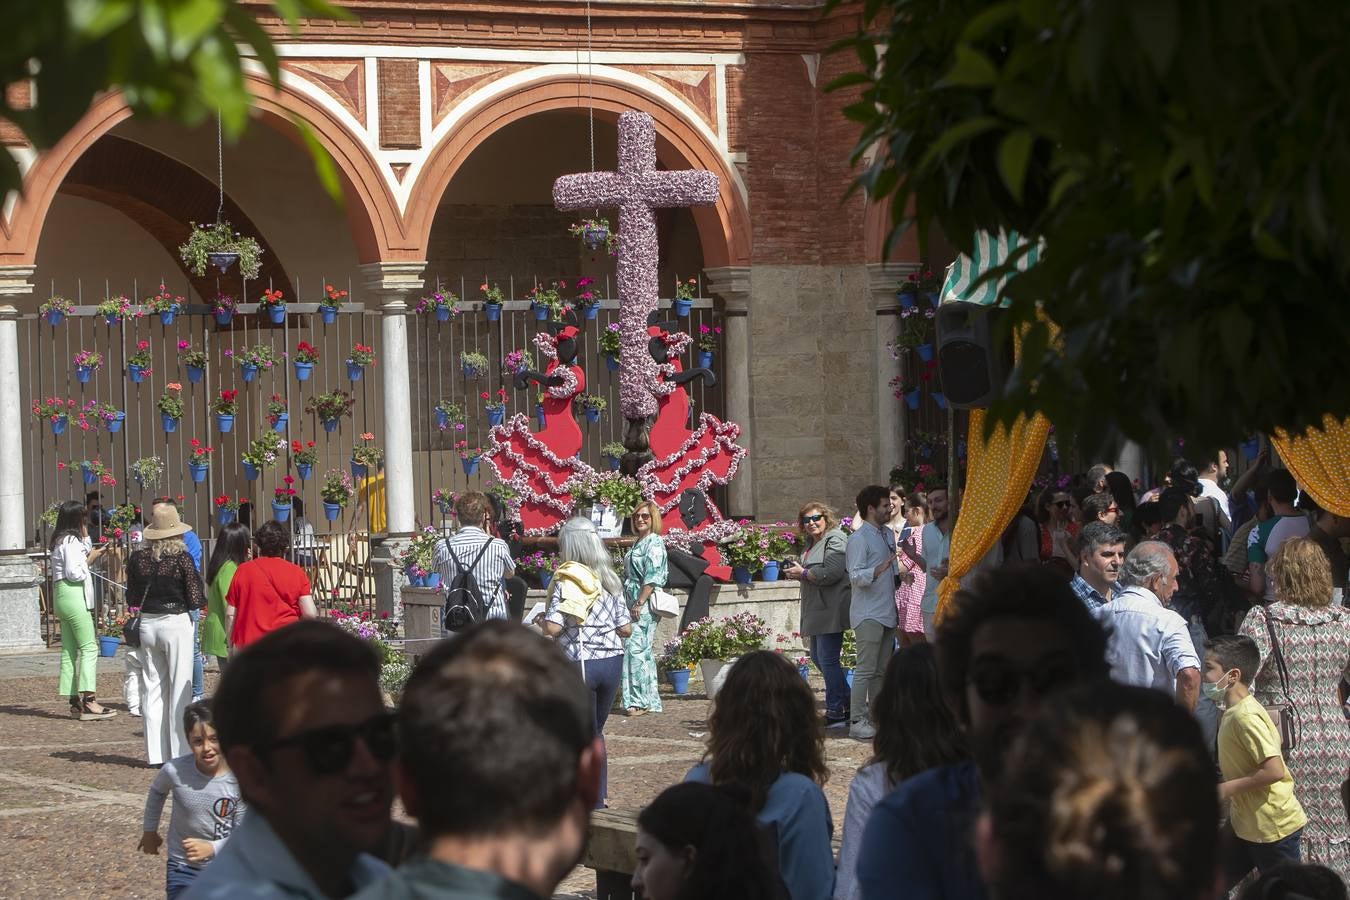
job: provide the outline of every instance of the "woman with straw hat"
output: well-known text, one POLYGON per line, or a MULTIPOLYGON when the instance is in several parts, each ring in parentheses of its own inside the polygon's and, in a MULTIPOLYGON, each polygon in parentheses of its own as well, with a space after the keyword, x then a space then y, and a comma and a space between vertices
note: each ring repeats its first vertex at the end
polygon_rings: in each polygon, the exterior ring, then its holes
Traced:
POLYGON ((192 529, 180 519, 178 511, 171 503, 155 507, 150 525, 143 532, 148 546, 133 553, 127 562, 128 602, 141 609, 140 643, 144 659, 141 693, 141 704, 148 762, 155 766, 191 752, 188 742, 179 725, 191 700, 194 647, 193 626, 188 612, 206 606, 202 581, 181 537, 192 529))

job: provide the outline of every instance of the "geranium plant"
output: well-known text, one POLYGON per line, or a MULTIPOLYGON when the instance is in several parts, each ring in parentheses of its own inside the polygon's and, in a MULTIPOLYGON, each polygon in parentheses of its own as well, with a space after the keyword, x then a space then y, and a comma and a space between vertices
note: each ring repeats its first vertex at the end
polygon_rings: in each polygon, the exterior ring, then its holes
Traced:
POLYGON ((294 439, 291 443, 291 458, 298 465, 313 465, 317 462, 318 451, 314 441, 303 442, 294 439))
POLYGON ((373 365, 375 361, 375 355, 373 350, 370 346, 364 345, 358 342, 354 345, 347 358, 347 363, 363 367, 373 365))
POLYGON ((532 303, 547 308, 551 317, 555 320, 559 319, 562 313, 569 309, 560 292, 566 288, 566 281, 556 281, 547 286, 537 285, 530 290, 527 295, 532 303))
POLYGON ((507 403, 507 399, 508 395, 506 390, 499 388, 495 393, 495 398, 486 391, 480 393, 480 397, 484 402, 484 406, 485 410, 490 411, 503 410, 507 403))
POLYGON ((181 394, 181 383, 170 382, 165 385, 165 391, 156 402, 157 409, 164 415, 174 419, 181 419, 184 411, 184 406, 181 394))
POLYGON ((359 436, 360 442, 353 447, 352 458, 357 463, 372 469, 377 467, 382 463, 384 456, 384 451, 373 444, 374 438, 373 433, 367 432, 359 436))
POLYGON ((233 498, 228 495, 222 494, 214 498, 214 505, 219 509, 224 509, 233 512, 237 512, 244 498, 233 498))
POLYGON ((707 617, 692 622, 680 636, 683 647, 682 653, 688 660, 728 660, 763 648, 772 631, 760 617, 748 612, 744 612, 734 616, 715 619, 707 617))
POLYGON ((85 403, 82 408, 82 414, 89 418, 97 419, 105 423, 124 417, 122 411, 112 404, 105 402, 91 400, 85 403))
POLYGON ((210 409, 214 414, 232 416, 236 414, 238 405, 238 390, 220 390, 217 397, 210 402, 210 409))
POLYGON ((64 400, 52 397, 41 400, 33 400, 31 404, 31 411, 36 417, 52 423, 71 420, 73 415, 69 408, 74 406, 74 400, 64 400))
POLYGON ((287 413, 287 404, 285 398, 278 394, 274 393, 269 398, 267 402, 267 420, 269 424, 276 425, 282 415, 287 413))
POLYGON ((39 312, 44 315, 50 312, 57 312, 67 316, 74 308, 74 302, 62 296, 57 295, 49 298, 39 306, 39 312))
POLYGON ((72 360, 74 367, 85 367, 96 370, 102 367, 104 360, 103 354, 95 350, 82 349, 75 354, 72 360))
POLYGON ((353 498, 355 494, 354 484, 350 475, 346 470, 334 468, 328 471, 320 488, 320 495, 325 502, 341 506, 347 505, 353 498))
POLYGON ((590 506, 598 502, 607 505, 621 518, 629 516, 643 499, 641 483, 635 478, 615 472, 600 472, 592 471, 582 475, 576 476, 568 482, 570 491, 578 507, 590 506))
POLYGON ((457 496, 454 492, 439 488, 432 492, 432 502, 439 509, 441 513, 447 515, 452 514, 454 506, 457 500, 457 496))
POLYGON ((317 347, 304 341, 300 341, 294 354, 293 361, 301 363, 313 364, 318 362, 320 358, 320 352, 317 347))
POLYGON ((283 479, 283 485, 274 488, 272 503, 277 506, 287 507, 291 505, 297 493, 292 486, 294 482, 294 478, 287 474, 283 479))
POLYGON ((237 303, 236 299, 231 295, 219 291, 212 302, 212 315, 232 315, 236 311, 237 303))
POLYGON ((159 486, 164 469, 163 460, 157 456, 141 457, 131 463, 129 467, 136 479, 146 491, 152 491, 159 486))
POLYGON ((713 352, 716 347, 717 341, 722 332, 721 326, 710 326, 706 324, 700 324, 699 329, 699 335, 696 340, 696 344, 699 350, 706 352, 713 352))
POLYGON ((270 344, 259 343, 241 352, 235 356, 241 364, 255 366, 261 369, 268 370, 278 363, 275 351, 270 344))
POLYGON ((234 231, 228 221, 221 221, 211 225, 192 223, 192 229, 188 241, 179 247, 180 258, 188 270, 196 277, 204 277, 210 254, 237 254, 239 263, 239 273, 246 279, 252 280, 258 278, 262 251, 257 241, 251 237, 245 237, 234 231))
POLYGON ((118 483, 108 468, 102 463, 100 458, 96 458, 80 461, 78 467, 82 470, 89 473, 101 486, 114 486, 118 483))
POLYGON ((325 284, 324 289, 325 295, 319 302, 319 306, 331 309, 338 309, 344 299, 348 297, 348 291, 336 289, 332 284, 325 284))
MULTIPOLYGON (((114 538, 122 538, 140 519, 143 511, 140 507, 130 503, 115 505, 109 512, 108 528, 114 538)), ((136 608, 131 606, 128 612, 136 608)))
POLYGON ((152 354, 150 348, 150 343, 146 340, 139 340, 136 345, 136 350, 127 357, 128 365, 132 365, 140 367, 147 375, 151 373, 152 354))
POLYGON ((471 460, 480 458, 484 452, 482 447, 474 445, 470 445, 467 440, 460 440, 454 445, 454 449, 461 459, 471 460))
POLYGON ((479 290, 482 297, 482 302, 488 305, 502 305, 504 302, 504 296, 499 286, 495 283, 486 283, 480 284, 479 290))
POLYGON ((575 284, 578 293, 576 298, 579 305, 585 307, 593 305, 600 302, 594 291, 590 286, 594 284, 594 279, 587 277, 581 277, 575 284))
POLYGON ((588 217, 570 225, 568 230, 570 234, 581 239, 587 248, 593 250, 598 250, 602 248, 608 253, 613 253, 615 249, 616 236, 612 231, 606 218, 598 217, 592 218, 588 217))
POLYGON ((732 566, 742 566, 753 571, 759 571, 765 563, 781 561, 789 555, 795 545, 796 536, 788 523, 779 522, 768 525, 759 525, 742 520, 739 532, 723 544, 724 557, 732 566))
POLYGON ((437 414, 437 426, 442 431, 451 428, 457 431, 463 431, 465 427, 464 423, 465 415, 461 405, 451 399, 443 399, 437 403, 433 409, 437 414))
POLYGON ((611 322, 599 333, 598 346, 601 354, 618 358, 620 354, 620 327, 618 322, 611 322))
POLYGON ((190 340, 180 340, 177 345, 180 360, 185 366, 197 368, 205 368, 207 364, 207 355, 205 351, 194 347, 190 340))
POLYGON ((172 295, 163 283, 161 283, 156 294, 146 299, 142 305, 157 313, 168 312, 175 312, 182 307, 185 301, 185 297, 172 295))
POLYGON ((452 315, 459 315, 459 298, 453 291, 437 290, 419 301, 415 308, 416 313, 434 313, 439 308, 449 309, 452 315))
POLYGON ((487 372, 489 364, 488 359, 485 354, 477 351, 462 351, 460 355, 461 368, 467 378, 479 378, 487 372))
POLYGON ((682 280, 676 280, 675 295, 674 299, 687 300, 692 300, 697 297, 698 289, 698 282, 697 278, 692 277, 682 280))
POLYGON ((258 301, 258 307, 260 311, 265 309, 285 307, 284 293, 279 289, 273 289, 269 288, 264 290, 263 294, 258 301))
POLYGON ((241 461, 259 468, 274 464, 279 457, 284 442, 278 433, 270 430, 265 430, 248 444, 246 450, 241 453, 241 461))
POLYGON ((317 415, 320 420, 332 420, 350 414, 355 402, 353 395, 341 390, 336 390, 331 392, 311 396, 306 402, 305 412, 317 415))
POLYGON ((585 409, 601 412, 607 407, 607 401, 603 396, 591 394, 580 395, 578 399, 579 404, 585 409))
POLYGON ((95 311, 98 315, 123 320, 134 317, 138 318, 143 316, 143 311, 138 308, 124 295, 105 298, 95 306, 95 311))

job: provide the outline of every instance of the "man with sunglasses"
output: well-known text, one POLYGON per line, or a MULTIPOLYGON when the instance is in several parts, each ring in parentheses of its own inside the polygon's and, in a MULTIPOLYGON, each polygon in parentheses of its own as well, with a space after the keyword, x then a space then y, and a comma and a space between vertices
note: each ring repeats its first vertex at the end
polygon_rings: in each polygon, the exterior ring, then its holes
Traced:
POLYGON ((1107 677, 1105 632, 1061 578, 1040 566, 1018 563, 981 576, 956 594, 937 631, 937 657, 940 685, 969 738, 975 760, 937 768, 906 780, 874 808, 865 831, 857 875, 864 900, 939 900, 984 900, 988 895, 977 869, 972 836, 984 789, 1001 776, 1003 756, 1019 732, 1055 690, 1107 677))
POLYGON ((326 622, 306 619, 266 635, 236 654, 222 677, 213 702, 219 742, 250 811, 186 896, 192 900, 224 898, 343 898, 389 873, 387 866, 373 856, 389 837, 395 731, 393 716, 385 711, 378 682, 380 663, 371 644, 326 622))
POLYGON ((850 623, 854 632, 857 658, 851 692, 850 710, 854 719, 849 736, 862 740, 871 740, 876 734, 870 720, 870 704, 880 690, 885 670, 892 654, 898 615, 894 597, 898 584, 897 552, 894 532, 887 526, 892 514, 891 492, 887 486, 870 485, 857 494, 856 505, 862 523, 847 539, 845 562, 851 588, 850 623))

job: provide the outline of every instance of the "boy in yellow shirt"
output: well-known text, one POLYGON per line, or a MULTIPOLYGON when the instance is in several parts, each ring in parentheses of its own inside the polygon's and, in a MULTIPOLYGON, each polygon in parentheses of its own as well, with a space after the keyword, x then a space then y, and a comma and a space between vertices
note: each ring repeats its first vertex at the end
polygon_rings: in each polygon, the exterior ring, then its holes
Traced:
POLYGON ((1260 663, 1259 651, 1250 637, 1230 634, 1211 639, 1206 646, 1202 692, 1225 709, 1218 731, 1218 757, 1223 780, 1219 787, 1221 800, 1231 800, 1230 816, 1223 842, 1223 862, 1226 887, 1231 889, 1254 868, 1261 872, 1279 863, 1300 861, 1300 839, 1307 818, 1294 793, 1294 783, 1282 759, 1280 734, 1268 714, 1247 689, 1260 663))

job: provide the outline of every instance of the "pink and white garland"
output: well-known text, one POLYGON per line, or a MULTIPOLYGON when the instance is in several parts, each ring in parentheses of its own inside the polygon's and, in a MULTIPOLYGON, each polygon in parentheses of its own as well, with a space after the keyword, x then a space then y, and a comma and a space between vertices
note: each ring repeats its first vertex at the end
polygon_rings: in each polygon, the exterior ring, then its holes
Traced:
MULTIPOLYGON (((706 412, 700 415, 700 426, 673 452, 661 460, 654 459, 643 465, 637 474, 643 485, 645 495, 651 496, 658 492, 669 492, 674 490, 686 475, 698 469, 704 468, 711 459, 723 453, 731 457, 726 477, 722 478, 705 469, 695 485, 706 492, 712 484, 724 484, 733 479, 738 469, 740 460, 746 455, 746 449, 735 442, 741 430, 736 423, 723 422, 706 412), (714 433, 714 442, 670 472, 668 479, 664 482, 655 474, 655 470, 666 468, 690 453, 701 441, 705 433, 710 430, 714 433)), ((663 514, 678 503, 678 495, 661 505, 663 514)))
MULTIPOLYGON (((559 364, 546 374, 550 376, 557 376, 563 379, 563 384, 544 387, 545 392, 551 397, 562 400, 571 399, 578 391, 579 380, 574 366, 559 364)), ((555 338, 544 331, 535 334, 534 342, 546 358, 553 361, 558 360, 555 338)))
MULTIPOLYGON (((559 457, 530 430, 528 417, 523 414, 516 414, 510 420, 490 430, 491 447, 484 456, 497 479, 513 488, 516 493, 512 511, 518 515, 520 506, 527 501, 551 509, 564 519, 570 515, 575 505, 570 496, 570 486, 576 478, 595 472, 588 464, 574 457, 564 459, 559 457), (511 436, 516 436, 531 450, 537 453, 553 466, 572 471, 561 486, 556 486, 557 494, 540 492, 530 488, 530 475, 536 475, 552 486, 555 481, 512 447, 511 436), (514 464, 515 471, 510 479, 502 478, 496 459, 500 455, 514 464)), ((554 533, 558 526, 525 529, 523 533, 530 536, 541 536, 554 533)))

